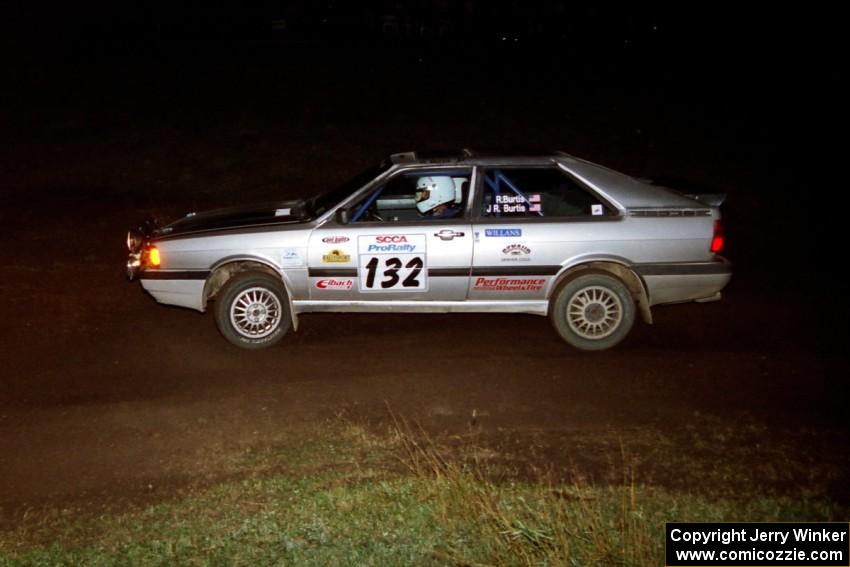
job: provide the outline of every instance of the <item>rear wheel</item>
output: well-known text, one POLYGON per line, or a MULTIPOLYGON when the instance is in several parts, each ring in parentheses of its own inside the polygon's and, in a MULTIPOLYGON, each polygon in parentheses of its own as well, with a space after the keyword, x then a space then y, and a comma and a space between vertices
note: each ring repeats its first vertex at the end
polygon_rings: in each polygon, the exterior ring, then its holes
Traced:
POLYGON ((236 276, 229 281, 217 298, 215 311, 217 326, 224 337, 234 345, 248 349, 261 349, 279 342, 288 330, 291 321, 287 294, 283 284, 276 278, 268 274, 260 273, 244 273, 236 276))
POLYGON ((628 334, 634 322, 635 312, 634 302, 627 287, 617 278, 604 274, 595 273, 580 276, 566 283, 559 288, 550 307, 550 317, 554 326, 563 339, 569 344, 581 350, 603 350, 615 346, 628 334))

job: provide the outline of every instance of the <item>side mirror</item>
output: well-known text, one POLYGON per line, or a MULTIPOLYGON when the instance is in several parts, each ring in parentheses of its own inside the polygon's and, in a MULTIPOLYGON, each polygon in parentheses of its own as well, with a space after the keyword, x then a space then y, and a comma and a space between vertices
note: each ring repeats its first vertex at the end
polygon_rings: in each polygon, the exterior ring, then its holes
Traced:
POLYGON ((335 219, 336 223, 341 225, 345 225, 349 224, 350 220, 350 210, 344 207, 337 210, 335 214, 335 219))

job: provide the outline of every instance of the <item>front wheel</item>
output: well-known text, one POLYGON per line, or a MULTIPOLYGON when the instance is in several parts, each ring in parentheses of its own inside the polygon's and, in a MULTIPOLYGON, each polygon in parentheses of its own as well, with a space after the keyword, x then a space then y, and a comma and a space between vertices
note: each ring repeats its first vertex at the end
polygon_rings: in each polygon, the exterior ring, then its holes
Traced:
POLYGON ((285 288, 279 280, 265 273, 246 273, 233 277, 226 285, 216 301, 216 323, 223 336, 231 343, 242 348, 257 350, 278 343, 286 333, 291 323, 288 300, 285 288))
POLYGON ((565 341, 578 349, 592 351, 609 349, 619 343, 629 332, 634 322, 635 312, 634 302, 628 289, 620 280, 606 274, 594 273, 577 277, 559 288, 550 306, 550 317, 555 328, 565 341))

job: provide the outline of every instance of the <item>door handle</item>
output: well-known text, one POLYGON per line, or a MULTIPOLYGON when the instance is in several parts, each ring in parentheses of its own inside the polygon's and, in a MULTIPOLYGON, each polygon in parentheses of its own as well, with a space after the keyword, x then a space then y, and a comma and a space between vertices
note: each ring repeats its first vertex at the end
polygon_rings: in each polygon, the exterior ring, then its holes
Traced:
POLYGON ((451 240, 456 237, 463 237, 465 232, 457 232, 453 230, 449 229, 444 229, 434 234, 434 236, 439 238, 445 241, 451 240))

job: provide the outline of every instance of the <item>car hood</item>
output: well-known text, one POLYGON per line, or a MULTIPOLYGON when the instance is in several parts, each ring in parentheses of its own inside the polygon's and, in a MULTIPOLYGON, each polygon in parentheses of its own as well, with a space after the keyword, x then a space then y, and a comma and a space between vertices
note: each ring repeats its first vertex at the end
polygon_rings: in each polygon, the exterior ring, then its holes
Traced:
POLYGON ((260 225, 281 224, 288 224, 302 222, 310 219, 306 202, 302 200, 293 200, 238 207, 226 208, 196 213, 192 212, 177 220, 156 230, 155 235, 164 237, 181 234, 241 228, 260 225))

